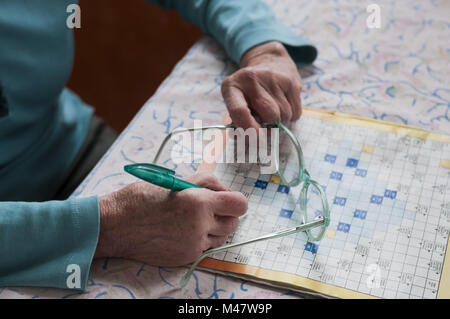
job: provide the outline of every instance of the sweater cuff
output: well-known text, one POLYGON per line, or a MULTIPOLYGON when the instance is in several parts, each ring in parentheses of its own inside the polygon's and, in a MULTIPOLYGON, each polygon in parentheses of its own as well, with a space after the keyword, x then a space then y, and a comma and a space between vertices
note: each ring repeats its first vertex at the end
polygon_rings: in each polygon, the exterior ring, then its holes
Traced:
POLYGON ((100 218, 98 196, 83 198, 77 198, 64 201, 36 202, 0 202, 0 286, 33 286, 85 290, 87 286, 90 268, 98 241, 100 218))
POLYGON ((232 59, 239 64, 243 55, 251 48, 260 44, 271 41, 277 41, 282 43, 286 48, 291 57, 298 67, 302 66, 312 64, 317 56, 318 52, 311 42, 304 38, 297 35, 279 21, 275 21, 272 26, 262 25, 254 25, 249 29, 244 30, 238 34, 234 40, 234 43, 229 50, 229 54, 232 59))
MULTIPOLYGON (((75 247, 71 256, 71 261, 68 261, 67 264, 79 265, 81 272, 81 286, 79 289, 83 290, 87 289, 90 269, 96 249, 99 237, 100 221, 99 201, 97 196, 84 198, 72 199, 73 203, 73 216, 74 226, 76 230, 75 236, 76 240, 74 243, 75 247)), ((66 287, 71 284, 67 276, 64 284, 66 287)), ((70 271, 66 269, 67 275, 70 275, 70 271)), ((79 287, 71 287, 76 289, 79 287)))

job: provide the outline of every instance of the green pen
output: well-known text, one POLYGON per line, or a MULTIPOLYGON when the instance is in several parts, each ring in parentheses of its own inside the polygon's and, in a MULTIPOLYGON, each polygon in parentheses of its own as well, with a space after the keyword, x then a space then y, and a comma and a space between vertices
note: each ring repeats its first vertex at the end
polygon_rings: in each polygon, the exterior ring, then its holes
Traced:
POLYGON ((201 186, 190 183, 174 177, 175 171, 168 169, 164 167, 153 164, 138 163, 124 166, 124 170, 130 174, 155 185, 174 191, 181 191, 185 189, 192 188, 202 188, 201 186))

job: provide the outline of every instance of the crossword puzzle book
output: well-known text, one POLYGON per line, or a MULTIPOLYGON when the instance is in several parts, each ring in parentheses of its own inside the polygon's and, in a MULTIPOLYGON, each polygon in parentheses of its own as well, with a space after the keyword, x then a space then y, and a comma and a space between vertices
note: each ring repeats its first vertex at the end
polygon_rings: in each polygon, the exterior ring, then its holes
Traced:
MULTIPOLYGON (((450 298, 450 262, 446 256, 450 226, 450 137, 400 125, 311 109, 306 109, 302 118, 292 129, 303 149, 305 167, 326 192, 331 214, 330 224, 323 239, 317 242, 309 242, 305 232, 234 248, 205 259, 200 265, 204 269, 300 291, 340 298, 450 298)), ((235 233, 230 236, 228 243, 246 240, 301 223, 298 201, 299 186, 290 188, 280 184, 280 177, 273 175, 261 175, 257 166, 243 168, 241 164, 217 164, 209 168, 226 185, 245 194, 249 201, 249 208, 235 233)))

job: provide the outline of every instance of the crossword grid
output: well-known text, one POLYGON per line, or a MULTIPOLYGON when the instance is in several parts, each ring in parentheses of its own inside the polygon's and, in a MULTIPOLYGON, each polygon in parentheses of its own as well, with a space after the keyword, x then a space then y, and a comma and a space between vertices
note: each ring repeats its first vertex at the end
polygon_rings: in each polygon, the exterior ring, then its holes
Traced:
MULTIPOLYGON (((326 191, 331 213, 331 221, 325 236, 320 242, 309 242, 305 233, 298 234, 236 248, 214 255, 216 259, 249 265, 298 275, 355 291, 385 298, 436 298, 450 229, 449 169, 439 167, 440 160, 450 158, 449 144, 408 137, 361 127, 331 123, 316 119, 304 117, 292 130, 299 137, 304 155, 304 165, 311 175, 326 191)), ((217 164, 215 174, 226 185, 245 194, 249 201, 249 210, 241 220, 238 230, 228 238, 230 243, 245 240, 302 223, 298 203, 301 186, 291 188, 279 185, 279 177, 271 175, 260 175, 258 166, 247 164, 217 164)), ((296 168, 290 158, 285 164, 285 175, 294 176, 296 168)), ((282 142, 280 148, 280 156, 286 152, 286 144, 282 142)))

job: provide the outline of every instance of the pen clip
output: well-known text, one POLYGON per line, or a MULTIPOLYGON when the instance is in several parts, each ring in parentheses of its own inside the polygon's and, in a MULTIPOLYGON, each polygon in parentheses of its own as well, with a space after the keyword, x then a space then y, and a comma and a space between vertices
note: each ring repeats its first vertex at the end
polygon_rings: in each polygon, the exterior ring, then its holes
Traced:
POLYGON ((135 163, 137 164, 132 164, 124 166, 124 170, 130 173, 133 170, 139 169, 148 171, 152 171, 158 173, 162 173, 168 175, 175 175, 175 171, 172 170, 164 167, 153 164, 143 163, 135 163))

